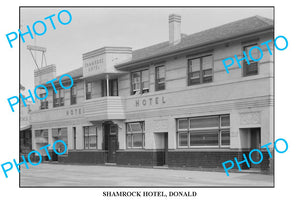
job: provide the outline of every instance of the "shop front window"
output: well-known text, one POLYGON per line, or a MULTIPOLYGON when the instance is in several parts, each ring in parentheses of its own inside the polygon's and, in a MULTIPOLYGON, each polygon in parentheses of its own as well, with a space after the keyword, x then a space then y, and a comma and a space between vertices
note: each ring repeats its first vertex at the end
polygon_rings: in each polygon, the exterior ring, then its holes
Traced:
POLYGON ((230 119, 229 115, 218 115, 214 116, 208 116, 187 118, 183 118, 177 119, 177 139, 179 148, 193 148, 208 147, 212 147, 221 148, 230 146, 230 119))
MULTIPOLYGON (((53 141, 61 140, 64 141, 68 148, 68 133, 67 128, 53 128, 52 131, 52 135, 53 141)), ((57 143, 55 149, 59 151, 57 152, 63 152, 65 149, 64 145, 61 143, 57 143)), ((69 152, 64 153, 66 154, 69 152)))
POLYGON ((88 127, 84 127, 84 149, 97 149, 97 127, 95 126, 86 126, 88 127))
POLYGON ((144 148, 145 141, 144 130, 144 122, 132 122, 126 124, 126 138, 127 148, 129 149, 140 148, 144 148))

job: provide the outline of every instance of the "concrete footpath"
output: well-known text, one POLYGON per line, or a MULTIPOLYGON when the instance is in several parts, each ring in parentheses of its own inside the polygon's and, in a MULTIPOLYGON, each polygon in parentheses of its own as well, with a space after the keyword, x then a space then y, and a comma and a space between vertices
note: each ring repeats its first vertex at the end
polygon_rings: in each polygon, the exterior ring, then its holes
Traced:
POLYGON ((273 176, 264 174, 238 172, 234 173, 230 173, 230 176, 226 176, 225 172, 188 171, 186 170, 176 170, 165 168, 138 168, 113 166, 95 165, 75 165, 49 164, 43 163, 35 167, 31 166, 28 170, 24 167, 21 168, 20 179, 20 186, 23 187, 93 187, 114 187, 124 186, 143 187, 151 187, 155 186, 162 187, 185 187, 189 186, 194 187, 206 187, 210 186, 221 187, 245 187, 265 186, 272 187, 273 185, 273 176))

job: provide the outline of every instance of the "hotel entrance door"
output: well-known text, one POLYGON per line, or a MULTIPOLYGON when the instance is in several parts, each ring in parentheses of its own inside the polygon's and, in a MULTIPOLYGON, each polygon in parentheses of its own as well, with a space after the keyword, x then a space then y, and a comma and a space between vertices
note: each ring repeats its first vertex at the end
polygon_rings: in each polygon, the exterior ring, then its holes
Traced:
POLYGON ((111 122, 107 122, 103 124, 104 146, 105 144, 104 149, 107 150, 107 157, 106 162, 109 163, 115 163, 116 161, 116 151, 118 148, 118 125, 111 122))

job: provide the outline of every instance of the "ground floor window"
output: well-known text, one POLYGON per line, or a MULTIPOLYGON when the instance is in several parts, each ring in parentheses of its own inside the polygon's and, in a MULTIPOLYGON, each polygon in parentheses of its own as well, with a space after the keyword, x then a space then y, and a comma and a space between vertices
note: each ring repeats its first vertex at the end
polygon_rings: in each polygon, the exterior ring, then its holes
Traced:
POLYGON ((145 126, 143 121, 139 122, 135 122, 127 123, 126 126, 126 140, 127 148, 129 149, 140 148, 144 148, 145 140, 144 126, 145 126))
POLYGON ((35 142, 38 143, 44 143, 48 144, 48 129, 41 129, 39 130, 35 130, 35 142))
POLYGON ((83 127, 84 129, 84 149, 97 149, 97 132, 98 130, 96 126, 86 126, 88 127, 83 127))
POLYGON ((230 147, 230 115, 216 115, 214 116, 205 116, 197 117, 183 118, 177 119, 177 139, 179 148, 189 148, 210 147, 220 148, 223 147, 230 147))
MULTIPOLYGON (((68 144, 68 132, 66 127, 64 128, 53 128, 52 130, 52 134, 53 142, 54 142, 58 140, 63 140, 69 149, 68 144)), ((65 148, 63 144, 61 143, 57 143, 55 149, 59 151, 57 152, 64 152, 65 148)), ((67 150, 66 155, 68 152, 67 150)))

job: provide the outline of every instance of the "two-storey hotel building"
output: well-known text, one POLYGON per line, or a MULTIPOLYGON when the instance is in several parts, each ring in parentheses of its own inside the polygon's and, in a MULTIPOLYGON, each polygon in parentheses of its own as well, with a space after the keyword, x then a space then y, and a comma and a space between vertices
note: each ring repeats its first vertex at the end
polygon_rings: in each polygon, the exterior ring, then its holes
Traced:
MULTIPOLYGON (((273 21, 264 17, 256 16, 237 21, 190 35, 181 34, 181 19, 179 15, 171 14, 169 18, 169 41, 133 51, 131 47, 105 47, 82 54, 83 66, 67 73, 73 77, 74 84, 71 89, 65 90, 56 84, 57 94, 53 90, 53 86, 44 83, 57 77, 55 65, 50 65, 34 71, 35 86, 42 84, 47 85, 49 93, 47 99, 39 102, 39 109, 31 112, 32 138, 33 149, 37 150, 41 147, 61 139, 67 143, 69 149, 63 156, 53 156, 52 160, 67 163, 157 166, 214 168, 222 166, 222 162, 236 158, 243 160, 243 153, 247 154, 252 149, 259 149, 263 145, 273 141, 273 76, 273 56, 270 55, 266 46, 261 47, 264 54, 263 58, 257 62, 250 60, 249 66, 244 60, 241 69, 236 62, 229 69, 228 75, 221 60, 236 55, 242 59, 242 52, 273 38, 273 21)), ((264 155, 263 163, 251 167, 269 168, 270 160, 266 150, 261 150, 264 155)), ((252 51, 252 56, 259 58, 259 52, 252 51)), ((45 92, 40 89, 40 97, 45 92)), ((269 43, 272 52, 273 44, 269 43)), ((260 157, 252 155, 254 159, 260 157)))

